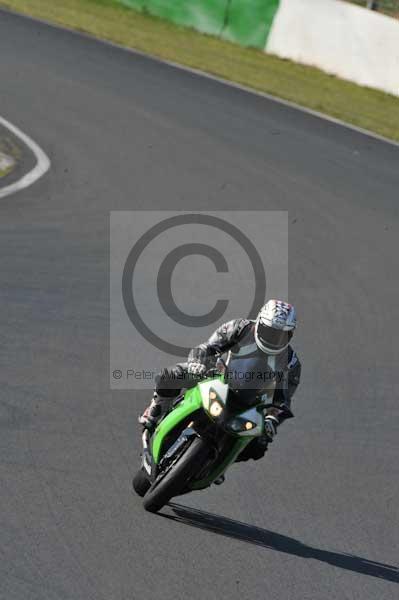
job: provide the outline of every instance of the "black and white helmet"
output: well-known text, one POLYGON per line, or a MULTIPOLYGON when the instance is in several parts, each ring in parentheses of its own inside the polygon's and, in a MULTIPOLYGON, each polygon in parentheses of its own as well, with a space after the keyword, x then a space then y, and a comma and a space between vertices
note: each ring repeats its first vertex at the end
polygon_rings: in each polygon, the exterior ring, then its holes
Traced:
POLYGON ((258 348, 267 354, 272 355, 281 353, 288 345, 296 327, 296 313, 295 309, 291 304, 277 300, 269 300, 261 309, 255 323, 255 340, 258 348))

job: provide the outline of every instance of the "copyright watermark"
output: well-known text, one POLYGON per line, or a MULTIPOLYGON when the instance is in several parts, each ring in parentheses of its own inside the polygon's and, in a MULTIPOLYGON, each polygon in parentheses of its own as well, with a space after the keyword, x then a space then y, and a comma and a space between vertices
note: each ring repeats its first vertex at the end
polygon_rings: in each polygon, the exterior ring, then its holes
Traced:
POLYGON ((220 324, 238 317, 254 318, 267 297, 288 297, 288 227, 287 212, 277 211, 236 211, 203 213, 160 211, 111 212, 110 221, 110 383, 112 389, 135 389, 152 388, 156 374, 163 367, 186 360, 189 350, 207 339, 220 324))

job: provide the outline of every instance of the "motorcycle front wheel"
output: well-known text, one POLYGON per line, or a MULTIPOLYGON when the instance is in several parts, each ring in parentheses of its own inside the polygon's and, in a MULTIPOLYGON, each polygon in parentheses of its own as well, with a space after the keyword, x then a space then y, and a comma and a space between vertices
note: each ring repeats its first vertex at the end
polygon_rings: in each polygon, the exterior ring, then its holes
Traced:
POLYGON ((196 437, 190 443, 169 472, 165 475, 161 474, 148 491, 145 496, 143 503, 145 509, 150 512, 157 512, 173 498, 182 492, 193 475, 198 472, 210 455, 210 450, 208 445, 202 438, 196 437))
POLYGON ((132 486, 134 490, 139 496, 144 497, 151 485, 151 483, 143 468, 140 468, 137 472, 133 478, 132 482, 132 486))

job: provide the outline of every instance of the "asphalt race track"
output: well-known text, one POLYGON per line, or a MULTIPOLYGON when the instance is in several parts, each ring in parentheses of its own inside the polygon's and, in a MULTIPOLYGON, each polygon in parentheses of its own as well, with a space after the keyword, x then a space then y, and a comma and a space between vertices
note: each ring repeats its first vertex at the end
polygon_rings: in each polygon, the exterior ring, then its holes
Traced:
POLYGON ((399 313, 398 254, 399 148, 269 101, 88 39, 0 11, 0 114, 31 135, 52 160, 51 170, 30 188, 0 200, 1 323, 0 468, 1 513, 0 598, 6 600, 74 600, 268 598, 275 600, 393 600, 398 594, 399 573, 398 362, 399 313), (161 517, 147 514, 129 488, 140 445, 135 420, 149 396, 109 390, 109 210, 158 209, 282 209, 290 211, 290 299, 297 304, 302 319, 295 343, 303 363, 303 380, 295 401, 296 419, 286 424, 264 461, 234 466, 223 486, 178 499, 161 517))

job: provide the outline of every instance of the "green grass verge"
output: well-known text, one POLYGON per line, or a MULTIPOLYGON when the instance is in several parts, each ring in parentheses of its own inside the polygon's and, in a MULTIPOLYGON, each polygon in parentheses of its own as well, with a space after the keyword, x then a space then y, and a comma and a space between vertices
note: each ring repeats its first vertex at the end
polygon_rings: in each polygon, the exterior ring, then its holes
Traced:
POLYGON ((18 147, 11 139, 7 137, 3 137, 0 131, 0 179, 11 173, 16 167, 21 155, 20 149, 18 147), (8 163, 8 159, 11 161, 8 163), (5 163, 8 166, 4 166, 5 163))
POLYGON ((1 153, 0 154, 0 179, 11 173, 14 169, 15 168, 15 164, 6 168, 2 168, 1 165, 1 158, 2 160, 1 153))
POLYGON ((297 103, 392 139, 399 141, 399 98, 388 94, 353 84, 328 75, 319 70, 274 57, 257 50, 244 48, 188 29, 181 28, 156 18, 125 8, 111 0, 64 0, 60 2, 52 0, 0 0, 0 5, 27 14, 72 28, 169 60, 211 73, 247 86, 297 103))
MULTIPOLYGON (((378 11, 380 12, 399 19, 399 0, 378 0, 378 11)), ((367 0, 346 0, 363 7, 367 6, 367 0)))

